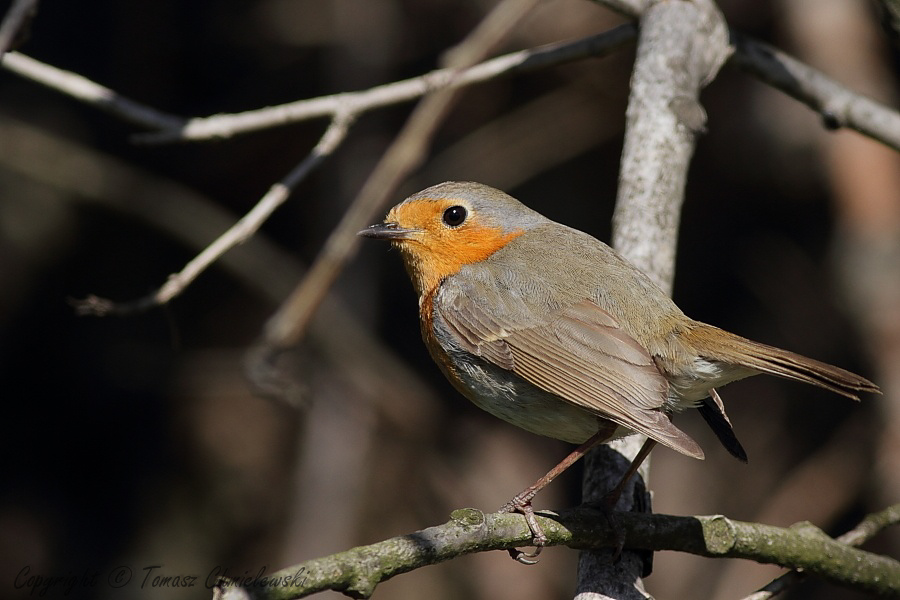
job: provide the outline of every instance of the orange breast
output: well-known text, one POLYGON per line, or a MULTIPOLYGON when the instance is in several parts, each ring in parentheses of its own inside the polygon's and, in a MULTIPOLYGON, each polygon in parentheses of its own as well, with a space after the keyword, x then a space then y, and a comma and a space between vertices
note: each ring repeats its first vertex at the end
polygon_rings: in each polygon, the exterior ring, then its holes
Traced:
POLYGON ((434 311, 433 300, 437 289, 436 287, 425 295, 420 304, 420 320, 422 336, 432 358, 449 380, 460 390, 461 383, 457 375, 455 366, 447 353, 443 348, 435 335, 434 324, 434 311))

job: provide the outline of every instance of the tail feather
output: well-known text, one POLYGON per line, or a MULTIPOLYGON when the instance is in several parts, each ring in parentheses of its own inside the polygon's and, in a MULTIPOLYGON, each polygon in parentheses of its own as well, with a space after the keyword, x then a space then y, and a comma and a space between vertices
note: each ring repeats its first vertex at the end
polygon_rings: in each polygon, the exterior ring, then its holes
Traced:
POLYGON ((708 358, 749 368, 760 372, 810 384, 826 389, 849 398, 859 401, 858 393, 881 393, 879 388, 872 382, 858 375, 844 369, 782 349, 749 340, 723 331, 727 336, 722 342, 715 344, 715 348, 708 358))
POLYGON ((698 407, 699 412, 713 432, 729 453, 743 462, 748 462, 747 454, 742 445, 736 436, 729 418, 725 412, 723 403, 716 390, 713 387, 710 391, 710 396, 701 401, 698 407))

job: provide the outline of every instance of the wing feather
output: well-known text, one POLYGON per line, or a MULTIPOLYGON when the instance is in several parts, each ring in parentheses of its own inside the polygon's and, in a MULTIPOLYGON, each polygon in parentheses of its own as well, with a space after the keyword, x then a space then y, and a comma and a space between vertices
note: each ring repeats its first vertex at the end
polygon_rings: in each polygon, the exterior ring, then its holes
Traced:
POLYGON ((453 331, 466 349, 503 368, 512 371, 530 383, 573 404, 654 439, 665 445, 690 456, 702 458, 702 450, 689 436, 674 426, 662 410, 668 400, 668 382, 659 371, 648 352, 622 329, 613 317, 588 299, 567 307, 549 311, 540 319, 530 312, 523 313, 523 306, 505 306, 491 315, 464 294, 454 294, 450 302, 450 310, 441 311, 442 318, 453 331), (517 320, 508 315, 519 315, 517 320))

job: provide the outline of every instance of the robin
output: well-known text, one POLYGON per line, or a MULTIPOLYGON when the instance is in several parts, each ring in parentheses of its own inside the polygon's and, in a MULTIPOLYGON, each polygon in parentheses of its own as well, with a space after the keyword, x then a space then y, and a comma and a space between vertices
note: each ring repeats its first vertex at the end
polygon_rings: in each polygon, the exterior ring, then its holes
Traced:
POLYGON ((360 236, 389 241, 400 250, 419 299, 421 331, 429 352, 449 381, 479 408, 530 432, 581 445, 553 470, 512 499, 500 511, 523 513, 534 536, 535 554, 520 556, 527 563, 547 541, 534 516, 530 501, 538 491, 597 444, 638 432, 649 438, 618 486, 606 497, 613 507, 622 489, 656 443, 700 460, 705 456, 697 443, 672 423, 669 415, 696 407, 728 451, 745 462, 746 454, 734 433, 716 389, 735 380, 763 373, 812 384, 858 401, 858 392, 880 393, 877 386, 856 374, 782 349, 758 343, 689 318, 648 277, 605 244, 587 234, 548 219, 499 190, 474 182, 447 182, 419 191, 391 209, 384 222, 358 232, 360 236))

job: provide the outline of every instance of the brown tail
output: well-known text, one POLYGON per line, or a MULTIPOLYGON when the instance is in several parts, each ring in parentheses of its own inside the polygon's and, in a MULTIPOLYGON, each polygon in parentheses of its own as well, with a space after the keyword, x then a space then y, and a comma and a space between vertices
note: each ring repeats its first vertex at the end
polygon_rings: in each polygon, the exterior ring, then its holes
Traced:
MULTIPOLYGON (((715 347, 706 358, 750 368, 760 372, 810 384, 826 389, 857 401, 859 392, 874 393, 882 393, 875 384, 864 378, 846 370, 785 350, 752 341, 707 325, 691 330, 692 337, 696 335, 698 339, 709 339, 710 330, 725 333, 727 337, 714 336, 719 342, 715 343, 715 347)), ((701 348, 710 348, 705 343, 701 348)))

